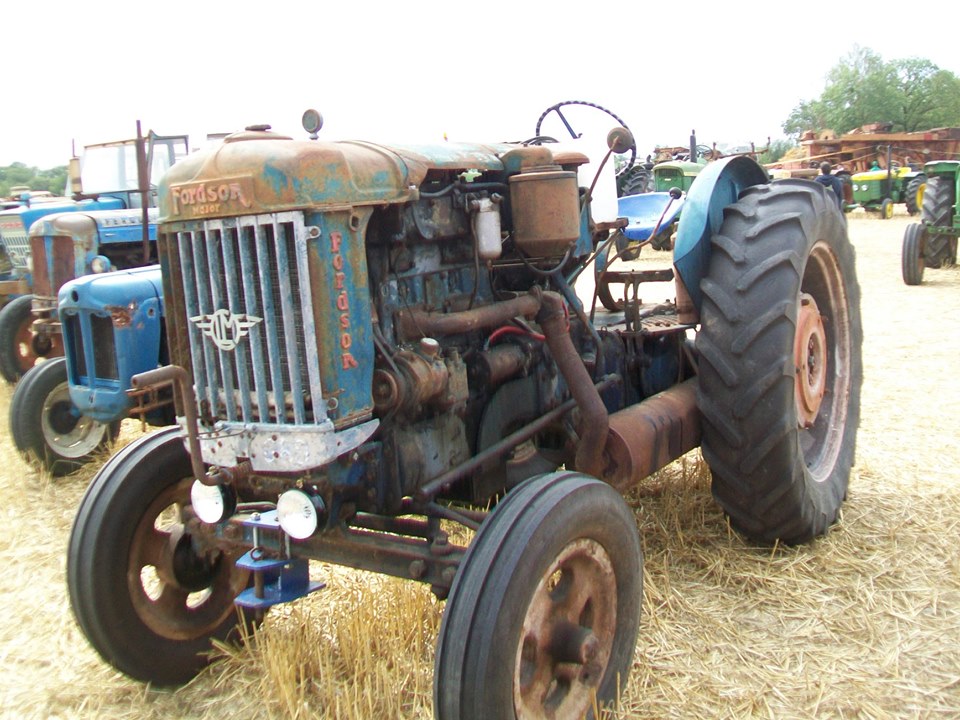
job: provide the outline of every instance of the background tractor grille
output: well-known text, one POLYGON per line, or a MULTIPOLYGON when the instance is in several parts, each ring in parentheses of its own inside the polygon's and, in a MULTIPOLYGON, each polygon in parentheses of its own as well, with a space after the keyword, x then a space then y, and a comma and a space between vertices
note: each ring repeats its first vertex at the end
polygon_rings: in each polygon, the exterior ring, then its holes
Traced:
POLYGON ((67 338, 65 345, 73 360, 76 373, 73 382, 92 388, 96 386, 96 379, 104 379, 114 381, 119 379, 117 361, 116 342, 112 320, 109 316, 94 315, 88 312, 79 313, 72 311, 65 315, 64 319, 67 338), (92 351, 93 366, 91 373, 87 360, 87 351, 92 351))
POLYGON ((306 235, 302 213, 282 213, 178 224, 172 232, 161 232, 159 242, 174 302, 167 301, 168 337, 173 337, 173 361, 186 366, 192 373, 202 418, 248 422, 301 424, 324 421, 317 343, 310 294, 306 235), (235 348, 224 348, 224 338, 237 342, 235 348), (211 334, 218 335, 222 344, 216 344, 211 334))

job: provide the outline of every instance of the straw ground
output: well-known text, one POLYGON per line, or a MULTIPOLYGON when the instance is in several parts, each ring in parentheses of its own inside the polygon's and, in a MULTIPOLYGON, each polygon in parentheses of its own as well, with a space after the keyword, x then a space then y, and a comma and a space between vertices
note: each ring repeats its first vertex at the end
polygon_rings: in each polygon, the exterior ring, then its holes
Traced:
MULTIPOLYGON (((630 493, 645 551, 644 614, 629 689, 612 715, 621 718, 944 718, 960 716, 960 445, 960 396, 955 379, 960 366, 960 338, 951 331, 960 316, 960 269, 928 270, 923 286, 907 288, 900 279, 900 243, 907 216, 885 221, 857 212, 848 218, 863 292, 865 380, 857 465, 841 520, 825 538, 799 548, 755 547, 731 531, 710 496, 708 471, 694 452, 630 493)), ((55 481, 26 467, 13 451, 2 422, 0 482, 5 611, 0 622, 0 714, 13 718, 431 718, 432 659, 442 608, 423 586, 316 564, 313 569, 328 587, 311 598, 270 613, 262 630, 247 648, 218 648, 216 662, 189 685, 175 690, 155 690, 122 677, 99 660, 73 622, 64 585, 65 547, 73 515, 93 470, 55 481)), ((0 412, 6 418, 10 392, 1 391, 0 412)), ((140 431, 129 421, 125 439, 140 431)), ((658 257, 647 250, 640 262, 658 257)))

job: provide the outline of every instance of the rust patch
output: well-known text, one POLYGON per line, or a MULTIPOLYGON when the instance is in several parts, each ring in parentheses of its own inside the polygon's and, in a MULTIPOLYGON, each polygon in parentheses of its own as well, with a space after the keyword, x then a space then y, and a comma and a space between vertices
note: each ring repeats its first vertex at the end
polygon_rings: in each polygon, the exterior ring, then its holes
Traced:
POLYGON ((136 304, 132 303, 128 306, 106 306, 105 310, 110 313, 112 323, 115 328, 124 328, 129 327, 132 323, 132 316, 136 309, 136 304))

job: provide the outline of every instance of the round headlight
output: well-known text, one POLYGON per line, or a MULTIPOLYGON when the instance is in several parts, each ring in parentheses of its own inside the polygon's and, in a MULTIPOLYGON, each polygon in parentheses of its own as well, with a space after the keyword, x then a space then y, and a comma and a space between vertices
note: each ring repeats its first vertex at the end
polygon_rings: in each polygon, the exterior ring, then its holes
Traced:
POLYGON ((101 255, 97 255, 91 262, 91 266, 92 272, 98 274, 108 272, 111 270, 111 263, 109 259, 101 255))
POLYGON ((280 497, 277 504, 277 518, 282 529, 290 536, 296 539, 304 539, 310 537, 317 530, 320 518, 323 514, 325 509, 322 499, 318 496, 309 495, 301 490, 292 489, 283 493, 280 497))
POLYGON ((218 523, 233 513, 236 507, 236 498, 232 487, 221 485, 207 485, 196 480, 191 489, 191 503, 196 516, 205 523, 214 524, 218 523))

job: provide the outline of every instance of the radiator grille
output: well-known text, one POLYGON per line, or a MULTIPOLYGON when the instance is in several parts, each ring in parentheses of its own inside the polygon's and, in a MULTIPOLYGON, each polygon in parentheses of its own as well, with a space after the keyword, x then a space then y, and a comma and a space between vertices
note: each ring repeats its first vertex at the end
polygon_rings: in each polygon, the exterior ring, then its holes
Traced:
POLYGON ((22 220, 17 216, 0 218, 0 236, 13 267, 22 270, 28 270, 29 246, 28 236, 22 220))
POLYGON ((47 253, 48 247, 47 238, 40 236, 34 236, 30 240, 33 274, 33 288, 34 294, 40 297, 51 297, 55 299, 60 288, 67 282, 75 278, 74 241, 70 236, 55 236, 50 239, 49 247, 52 252, 52 257, 48 257, 47 253))
POLYGON ((306 235, 302 213, 284 213, 188 223, 176 226, 175 231, 160 233, 160 243, 175 291, 181 296, 168 320, 170 335, 186 339, 190 366, 202 416, 229 421, 289 424, 319 423, 327 420, 322 398, 314 319, 310 301, 306 235))
POLYGON ((119 380, 119 375, 114 328, 110 316, 94 315, 83 311, 69 313, 64 316, 66 349, 71 355, 76 371, 73 381, 94 388, 96 379, 119 380), (88 352, 92 354, 93 366, 92 377, 88 369, 88 352))

